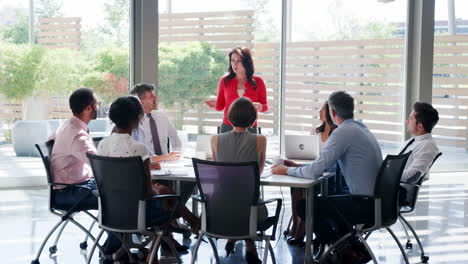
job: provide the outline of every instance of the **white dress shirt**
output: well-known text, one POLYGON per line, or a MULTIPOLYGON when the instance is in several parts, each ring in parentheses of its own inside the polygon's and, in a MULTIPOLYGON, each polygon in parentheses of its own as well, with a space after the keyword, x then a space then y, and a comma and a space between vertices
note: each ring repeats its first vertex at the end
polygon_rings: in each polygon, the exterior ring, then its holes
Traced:
MULTIPOLYGON (((415 174, 419 172, 421 176, 425 174, 428 170, 434 159, 439 152, 439 150, 433 138, 431 133, 427 133, 422 135, 416 136, 414 137, 415 141, 405 150, 405 153, 412 151, 412 152, 408 159, 402 176, 401 181, 411 183, 416 183, 419 178, 411 179, 415 174)), ((402 146, 399 152, 406 146, 411 139, 408 139, 402 146)))
MULTIPOLYGON (((172 151, 181 151, 182 147, 182 143, 180 139, 174 126, 167 116, 167 115, 160 111, 152 111, 152 115, 156 123, 159 139, 161 146, 162 154, 168 154, 168 150, 167 146, 169 138, 172 151)), ((151 154, 155 153, 154 149, 152 136, 150 127, 149 122, 149 117, 145 114, 141 121, 140 126, 144 132, 144 143, 150 150, 151 154)))

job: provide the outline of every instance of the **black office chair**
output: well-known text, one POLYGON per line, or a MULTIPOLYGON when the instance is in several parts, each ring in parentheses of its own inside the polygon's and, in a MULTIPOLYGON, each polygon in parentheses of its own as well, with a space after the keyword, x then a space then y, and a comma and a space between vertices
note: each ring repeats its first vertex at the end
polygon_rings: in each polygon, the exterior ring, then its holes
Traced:
POLYGON ((198 186, 200 191, 200 195, 193 198, 202 203, 202 212, 201 227, 198 239, 195 245, 192 257, 192 264, 195 261, 199 247, 203 237, 207 237, 213 249, 217 263, 219 263, 216 247, 212 238, 234 239, 238 240, 249 239, 266 242, 263 259, 263 263, 266 263, 269 250, 274 264, 275 259, 273 250, 269 241, 275 240, 276 229, 282 204, 282 199, 272 199, 265 201, 260 201, 259 196, 260 176, 257 162, 221 162, 201 160, 192 158, 198 186), (257 222, 257 210, 258 206, 273 202, 277 201, 275 215, 267 218, 261 222, 257 222), (267 236, 266 231, 272 227, 271 234, 267 236))
MULTIPOLYGON (((374 263, 378 263, 376 259, 365 239, 363 238, 363 234, 371 232, 379 229, 384 228, 392 235, 402 252, 404 253, 404 249, 394 233, 389 227, 397 221, 399 213, 398 198, 399 183, 408 158, 411 152, 400 155, 387 155, 380 168, 376 179, 373 196, 359 195, 344 195, 328 196, 328 199, 351 199, 362 200, 362 206, 369 206, 369 212, 373 212, 372 216, 367 219, 363 220, 364 216, 357 216, 358 220, 352 215, 345 215, 341 214, 342 219, 349 225, 353 227, 353 230, 339 239, 321 256, 320 261, 325 261, 330 255, 335 253, 335 249, 339 247, 354 235, 362 242, 368 251, 374 263)), ((404 261, 409 264, 407 256, 403 253, 404 261)))
POLYGON ((169 223, 174 219, 174 211, 170 214, 164 215, 156 219, 146 219, 146 201, 151 200, 158 199, 179 198, 175 195, 159 195, 148 199, 146 195, 147 193, 147 183, 144 176, 144 167, 141 157, 104 157, 87 153, 97 185, 99 194, 98 198, 99 210, 98 218, 99 224, 103 230, 99 234, 88 256, 88 263, 90 263, 92 256, 100 238, 105 230, 113 232, 116 237, 121 241, 125 250, 132 264, 134 260, 129 248, 137 248, 141 254, 136 255, 141 259, 145 259, 148 252, 145 248, 150 241, 157 235, 157 239, 151 253, 151 258, 150 263, 153 263, 162 240, 167 243, 173 254, 177 259, 177 263, 182 263, 177 251, 167 236, 170 231, 170 227, 169 223), (132 239, 132 234, 141 234, 150 238, 140 243, 135 243, 132 239), (124 233, 123 237, 118 233, 124 233))
POLYGON ((403 215, 404 214, 412 213, 414 211, 420 189, 423 182, 427 174, 430 170, 432 166, 435 162, 442 154, 440 151, 433 160, 427 172, 421 176, 419 172, 418 175, 412 176, 418 179, 416 183, 412 184, 403 182, 400 183, 400 196, 399 200, 400 210, 398 216, 406 235, 407 239, 406 245, 406 249, 412 249, 412 244, 408 233, 406 227, 408 227, 416 240, 421 251, 421 263, 427 263, 429 259, 425 254, 422 244, 416 232, 409 222, 405 218, 403 215))
POLYGON ((46 173, 49 192, 49 211, 53 214, 61 218, 54 227, 49 232, 44 239, 36 255, 35 259, 30 262, 33 264, 40 264, 39 259, 45 245, 53 233, 60 227, 61 227, 52 246, 49 247, 49 253, 53 254, 57 252, 57 245, 63 231, 69 222, 74 224, 86 234, 85 240, 80 243, 80 249, 87 249, 87 242, 88 236, 94 240, 94 236, 90 233, 97 219, 94 215, 87 211, 88 209, 80 206, 81 200, 76 201, 76 203, 71 205, 57 204, 54 199, 56 190, 53 188, 56 186, 62 186, 83 188, 88 190, 91 196, 92 195, 91 190, 86 187, 73 184, 54 183, 52 176, 50 155, 52 152, 54 141, 50 140, 43 144, 44 145, 34 144, 41 157, 46 173), (92 218, 93 222, 88 230, 72 217, 79 212, 83 212, 92 218))
POLYGON ((105 138, 106 137, 93 137, 92 140, 95 147, 97 148, 101 140, 105 138))

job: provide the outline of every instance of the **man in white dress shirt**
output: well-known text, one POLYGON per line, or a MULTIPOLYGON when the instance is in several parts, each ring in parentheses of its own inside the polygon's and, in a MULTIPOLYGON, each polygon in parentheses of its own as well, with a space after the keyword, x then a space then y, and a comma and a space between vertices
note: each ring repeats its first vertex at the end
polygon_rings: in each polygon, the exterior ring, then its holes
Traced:
MULTIPOLYGON (((145 114, 141 121, 139 129, 134 130, 132 138, 146 145, 152 154, 151 161, 155 162, 176 160, 180 159, 182 144, 180 139, 174 126, 167 116, 162 111, 156 111, 158 98, 155 93, 156 89, 155 85, 147 83, 140 83, 135 85, 131 91, 131 94, 138 97, 143 107, 144 114, 145 114), (169 153, 168 146, 168 139, 173 151, 169 153), (157 132, 155 136, 155 131, 157 132)), ((181 200, 184 204, 190 198, 196 186, 196 183, 190 182, 180 182, 180 190, 181 200)))
POLYGON ((144 83, 140 83, 135 85, 130 94, 137 96, 140 100, 145 114, 141 121, 140 126, 144 136, 132 135, 134 139, 143 143, 148 146, 149 150, 153 154, 152 161, 159 161, 176 160, 180 158, 180 153, 182 145, 180 139, 174 126, 167 116, 162 111, 156 111, 157 105, 156 87, 152 84, 144 83), (169 144, 172 148, 172 152, 169 152, 169 144))
POLYGON ((399 153, 401 154, 413 151, 409 158, 404 169, 401 181, 409 183, 416 183, 422 175, 424 175, 428 170, 434 159, 439 152, 439 150, 431 134, 432 130, 439 120, 438 112, 430 104, 422 102, 417 102, 413 104, 413 109, 407 121, 407 131, 414 136, 414 137, 405 142, 399 153))

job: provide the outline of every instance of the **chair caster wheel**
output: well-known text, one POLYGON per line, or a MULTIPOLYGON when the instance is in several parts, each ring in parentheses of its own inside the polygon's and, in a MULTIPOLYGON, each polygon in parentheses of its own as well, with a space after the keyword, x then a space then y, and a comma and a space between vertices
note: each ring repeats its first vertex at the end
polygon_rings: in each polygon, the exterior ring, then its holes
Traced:
POLYGON ((406 245, 406 249, 412 249, 412 245, 413 246, 411 242, 407 242, 406 245))
POLYGON ((36 259, 36 260, 31 261, 31 264, 40 264, 39 260, 36 259))
POLYGON ((81 242, 79 245, 80 249, 85 250, 86 250, 88 246, 87 241, 83 241, 85 242, 81 242))
POLYGON ((49 247, 49 253, 51 254, 55 254, 57 252, 57 248, 54 244, 54 246, 49 247))
POLYGON ((421 262, 424 263, 428 263, 429 257, 427 256, 422 255, 421 258, 421 262))

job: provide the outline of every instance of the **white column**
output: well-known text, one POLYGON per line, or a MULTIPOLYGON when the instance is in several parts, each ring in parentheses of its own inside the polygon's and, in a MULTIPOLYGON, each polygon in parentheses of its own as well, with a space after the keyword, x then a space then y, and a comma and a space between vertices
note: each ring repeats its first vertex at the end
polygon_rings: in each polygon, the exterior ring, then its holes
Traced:
POLYGON ((158 0, 131 0, 130 17, 130 85, 132 86, 137 83, 144 82, 157 84, 158 39, 159 31, 158 0))
MULTIPOLYGON (((435 0, 408 0, 406 34, 405 64, 404 79, 403 120, 406 120, 412 110, 412 104, 417 101, 432 102, 432 85, 433 65, 434 29, 434 16, 435 0)), ((403 124, 405 139, 410 138, 406 130, 406 121, 403 124)))
POLYGON ((291 7, 288 4, 289 0, 282 0, 282 10, 281 29, 280 52, 280 75, 279 98, 280 103, 279 108, 279 122, 280 130, 279 128, 280 146, 280 154, 284 154, 284 133, 285 127, 284 129, 285 123, 285 92, 286 86, 285 88, 286 76, 285 62, 286 54, 286 45, 288 30, 288 7, 291 7))

